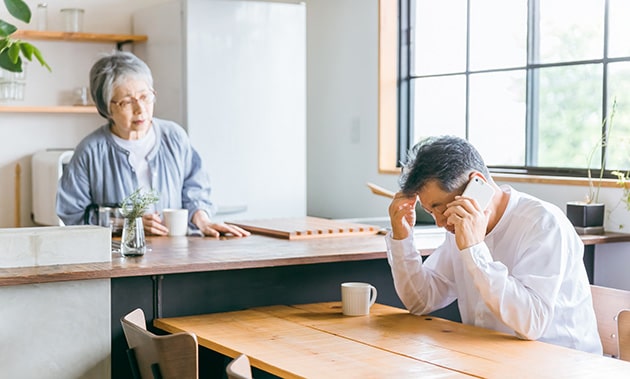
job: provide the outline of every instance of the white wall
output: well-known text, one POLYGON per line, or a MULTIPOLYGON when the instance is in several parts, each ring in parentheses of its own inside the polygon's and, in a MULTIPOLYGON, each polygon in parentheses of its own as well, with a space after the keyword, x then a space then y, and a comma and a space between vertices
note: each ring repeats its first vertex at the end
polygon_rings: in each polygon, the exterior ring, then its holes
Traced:
POLYGON ((340 218, 382 216, 387 214, 387 199, 372 195, 364 183, 371 181, 392 189, 396 189, 396 177, 392 175, 379 175, 377 166, 378 66, 378 0, 312 0, 307 2, 307 163, 308 170, 307 183, 308 214, 316 216, 340 218))

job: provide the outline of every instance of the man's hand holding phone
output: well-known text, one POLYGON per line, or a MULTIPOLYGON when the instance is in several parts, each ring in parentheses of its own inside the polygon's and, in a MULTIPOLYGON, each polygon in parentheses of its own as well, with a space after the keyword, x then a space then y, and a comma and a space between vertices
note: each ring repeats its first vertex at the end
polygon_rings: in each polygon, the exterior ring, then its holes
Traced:
POLYGON ((447 222, 453 225, 457 244, 460 251, 483 241, 486 235, 489 215, 485 210, 490 203, 495 192, 492 186, 487 182, 478 176, 473 176, 461 196, 456 197, 455 201, 450 203, 445 213, 447 217, 447 222))

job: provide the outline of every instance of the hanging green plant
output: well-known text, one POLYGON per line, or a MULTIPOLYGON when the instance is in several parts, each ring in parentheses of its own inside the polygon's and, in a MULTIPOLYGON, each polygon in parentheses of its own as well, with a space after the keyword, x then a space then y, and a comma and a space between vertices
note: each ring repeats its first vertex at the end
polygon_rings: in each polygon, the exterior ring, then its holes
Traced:
MULTIPOLYGON (((43 67, 51 71, 51 67, 47 64, 38 48, 27 42, 11 38, 11 35, 17 31, 16 26, 4 20, 0 19, 0 68, 13 72, 23 72, 23 57, 31 62, 34 56, 43 67)), ((13 17, 26 23, 30 23, 31 17, 31 11, 27 4, 21 0, 4 0, 5 7, 13 17)))

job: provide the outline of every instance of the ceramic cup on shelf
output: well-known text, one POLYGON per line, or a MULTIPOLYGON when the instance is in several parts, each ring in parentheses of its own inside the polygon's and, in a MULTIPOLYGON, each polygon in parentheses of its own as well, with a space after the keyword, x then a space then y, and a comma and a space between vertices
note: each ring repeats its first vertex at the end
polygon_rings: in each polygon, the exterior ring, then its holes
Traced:
POLYGON ((342 311, 345 316, 360 316, 369 314, 371 306, 375 303, 377 296, 377 291, 375 287, 369 283, 355 282, 347 282, 341 284, 342 311))
POLYGON ((165 225, 169 230, 169 236, 186 236, 188 229, 188 209, 164 209, 162 212, 163 216, 163 220, 165 225))

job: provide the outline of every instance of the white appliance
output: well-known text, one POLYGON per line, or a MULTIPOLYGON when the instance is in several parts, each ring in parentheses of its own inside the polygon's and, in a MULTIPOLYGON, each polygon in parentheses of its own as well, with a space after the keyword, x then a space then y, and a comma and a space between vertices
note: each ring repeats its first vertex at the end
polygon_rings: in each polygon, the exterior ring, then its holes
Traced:
POLYGON ((134 33, 148 35, 147 43, 134 45, 134 52, 148 63, 153 73, 157 95, 155 116, 176 121, 186 128, 194 146, 200 154, 211 179, 212 201, 225 209, 246 207, 244 212, 224 216, 226 220, 278 217, 298 217, 306 215, 306 7, 303 2, 234 0, 181 0, 141 9, 133 15, 134 33))
POLYGON ((58 182, 61 177, 65 166, 70 160, 73 154, 73 150, 65 149, 48 149, 36 153, 32 155, 31 167, 32 175, 32 218, 35 223, 41 225, 62 226, 63 222, 58 217, 56 213, 56 198, 58 182))

